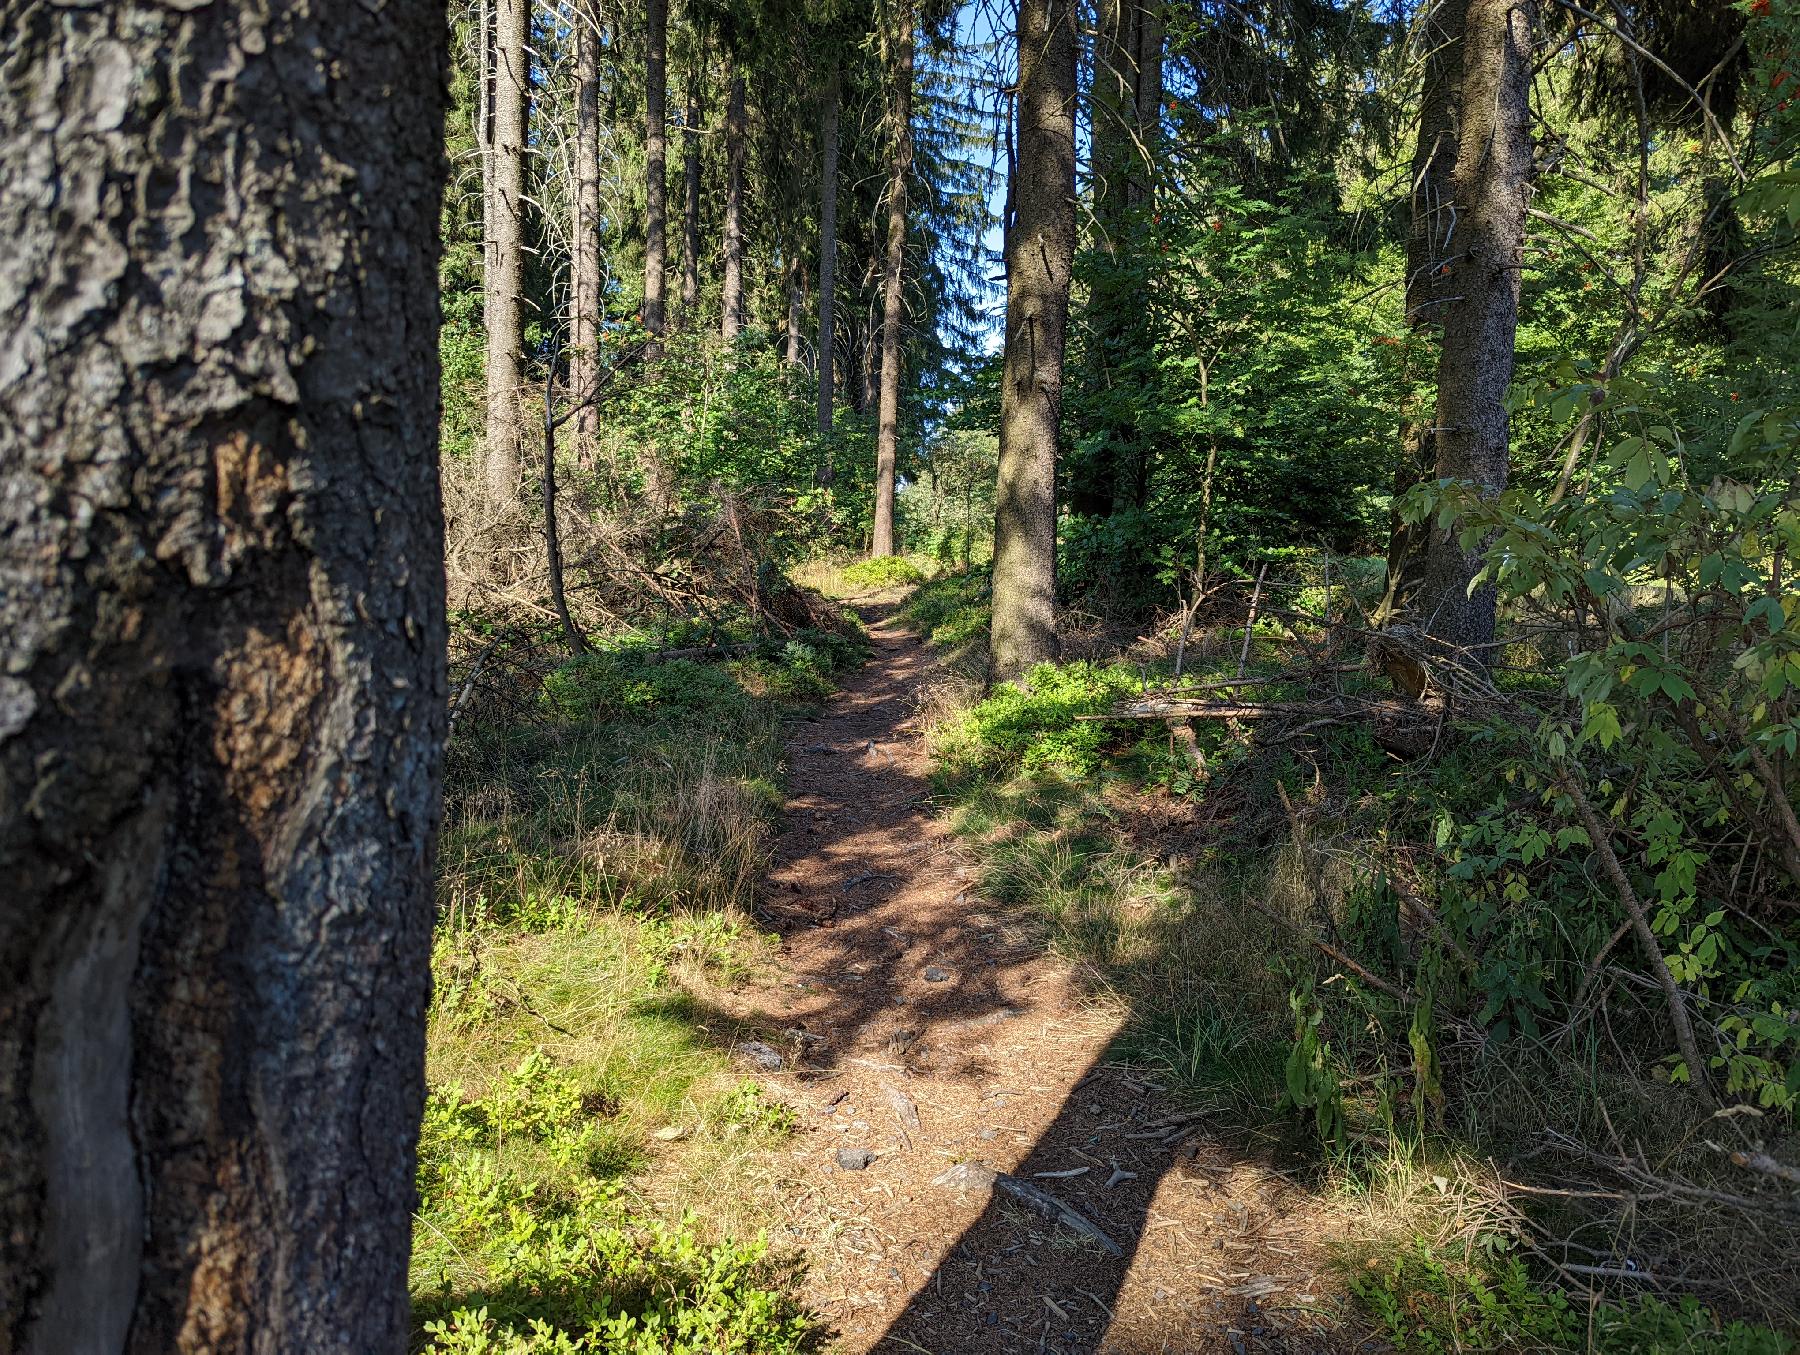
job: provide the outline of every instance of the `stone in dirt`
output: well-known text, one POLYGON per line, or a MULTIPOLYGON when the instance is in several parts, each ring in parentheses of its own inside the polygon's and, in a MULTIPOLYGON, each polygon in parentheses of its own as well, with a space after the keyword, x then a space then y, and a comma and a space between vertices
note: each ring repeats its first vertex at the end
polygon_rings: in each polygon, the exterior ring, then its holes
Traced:
POLYGON ((758 1041, 745 1041, 734 1046, 734 1052, 767 1071, 780 1071, 784 1065, 784 1058, 777 1050, 765 1043, 758 1041))
POLYGON ((916 1130, 920 1128, 920 1119, 916 1103, 909 1095, 897 1088, 884 1085, 883 1090, 890 1105, 898 1118, 905 1127, 916 1130))
POLYGON ((835 1157, 838 1166, 845 1170, 859 1171, 867 1168, 876 1160, 876 1156, 871 1150, 864 1148, 841 1148, 836 1151, 835 1157))
POLYGON ((945 969, 936 965, 926 967, 922 975, 927 982, 938 983, 947 981, 952 975, 945 969))

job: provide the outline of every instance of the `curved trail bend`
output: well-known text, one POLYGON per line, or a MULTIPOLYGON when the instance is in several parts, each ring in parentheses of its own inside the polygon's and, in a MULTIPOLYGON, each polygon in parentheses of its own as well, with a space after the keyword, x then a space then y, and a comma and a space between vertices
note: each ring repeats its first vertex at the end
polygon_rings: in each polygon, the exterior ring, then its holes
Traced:
POLYGON ((985 905, 955 840, 927 803, 928 758, 915 722, 918 690, 938 672, 933 654, 891 618, 872 626, 875 654, 819 716, 799 726, 789 747, 792 793, 763 898, 784 939, 780 981, 752 990, 738 1015, 786 1047, 794 1061, 781 1080, 802 1121, 794 1146, 790 1233, 809 1252, 808 1302, 835 1324, 842 1351, 1101 1353, 1342 1350, 1345 1345, 1317 1328, 1318 1229, 1299 1185, 1223 1145, 1141 1074, 1106 1062, 1121 1014, 1081 986, 1071 966, 1046 951, 1024 920, 985 905), (949 1169, 969 1161, 1012 1174, 1070 1206, 1119 1247, 1121 1256, 989 1188, 934 1183, 949 1169))

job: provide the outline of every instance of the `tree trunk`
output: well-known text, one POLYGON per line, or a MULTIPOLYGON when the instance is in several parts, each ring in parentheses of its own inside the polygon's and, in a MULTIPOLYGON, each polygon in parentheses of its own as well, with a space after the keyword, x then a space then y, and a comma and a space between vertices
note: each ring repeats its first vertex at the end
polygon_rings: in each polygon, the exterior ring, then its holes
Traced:
MULTIPOLYGON (((1438 273, 1452 236, 1451 177, 1457 154, 1457 103, 1462 75, 1462 45, 1468 0, 1443 0, 1421 31, 1424 61, 1419 130, 1411 167, 1411 211, 1406 262, 1405 309, 1412 340, 1408 355, 1406 388, 1410 390, 1420 360, 1434 357, 1442 300, 1455 293, 1443 285, 1449 278, 1438 273)), ((1435 474, 1436 459, 1433 410, 1427 409, 1402 421, 1400 454, 1394 479, 1388 553, 1389 613, 1403 613, 1415 599, 1428 534, 1424 526, 1409 526, 1401 520, 1397 502, 1407 490, 1435 474)))
POLYGON ((443 6, 420 1, 197 6, 124 0, 80 8, 12 5, 0 99, 0 305, 9 319, 0 350, 0 878, 0 1350, 32 1352, 404 1352, 408 1335, 407 1268, 424 1066, 441 741, 445 723, 443 536, 438 481, 438 269, 447 37, 443 6))
POLYGON ((894 54, 893 156, 889 187, 883 299, 882 337, 877 436, 877 457, 872 554, 878 558, 895 553, 895 505, 899 404, 902 362, 901 337, 905 243, 907 223, 907 182, 912 160, 911 110, 914 58, 912 5, 905 0, 898 7, 894 54))
POLYGON ((485 230, 490 262, 484 284, 484 323, 486 335, 486 478, 489 497, 500 506, 517 502, 520 476, 520 435, 518 401, 522 382, 522 304, 524 273, 524 158, 528 135, 529 41, 529 0, 494 0, 495 18, 492 125, 492 190, 485 230))
POLYGON ((728 341, 735 339, 744 327, 744 248, 743 203, 747 133, 745 103, 745 83, 742 75, 734 72, 730 81, 726 129, 728 180, 723 231, 723 278, 721 334, 728 341))
MULTIPOLYGON (((1118 168, 1127 211, 1126 228, 1135 245, 1141 233, 1142 215, 1149 201, 1160 142, 1164 29, 1158 0, 1125 0, 1130 20, 1125 29, 1123 49, 1130 61, 1129 103, 1121 110, 1130 116, 1131 142, 1118 168)), ((1135 419, 1125 432, 1114 474, 1112 512, 1125 512, 1144 508, 1148 500, 1151 475, 1151 442, 1135 419)), ((1124 318, 1128 335, 1142 328, 1135 311, 1124 318)))
MULTIPOLYGON (((494 146, 497 61, 496 57, 495 0, 478 0, 476 10, 479 90, 476 117, 481 179, 481 205, 484 294, 487 280, 495 276, 496 268, 493 232, 491 226, 495 213, 495 165, 494 146)), ((488 331, 484 302, 484 334, 488 331)))
POLYGON ((1137 0, 1136 126, 1140 142, 1140 152, 1133 160, 1126 185, 1134 203, 1140 205, 1150 202, 1154 174, 1161 152, 1162 105, 1164 94, 1163 68, 1165 40, 1165 27, 1161 7, 1157 0, 1137 0))
MULTIPOLYGON (((646 0, 647 47, 646 54, 646 122, 645 157, 646 163, 645 272, 642 322, 650 336, 662 337, 666 327, 666 68, 667 0, 646 0)), ((653 357, 660 353, 660 345, 653 343, 645 351, 653 357)))
POLYGON ((1014 195, 1017 216, 1007 244, 1008 301, 1002 379, 991 634, 991 671, 997 680, 1018 681, 1034 663, 1055 657, 1056 461, 1070 277, 1075 237, 1075 18, 1072 0, 1019 0, 1018 184, 1014 195))
POLYGON ((592 467, 599 428, 599 413, 592 400, 601 380, 602 292, 600 146, 599 112, 600 42, 596 18, 584 9, 575 13, 577 120, 570 330, 573 351, 571 357, 571 393, 578 406, 573 420, 577 455, 583 467, 592 467))
MULTIPOLYGON (((1532 178, 1529 101, 1534 15, 1533 0, 1469 0, 1465 31, 1456 160, 1451 182, 1456 225, 1445 279, 1458 295, 1446 301, 1438 379, 1436 451, 1438 478, 1473 481, 1486 496, 1497 495, 1506 485, 1509 458, 1508 422, 1504 401, 1513 373, 1523 245, 1532 178)), ((1432 638, 1461 657, 1488 663, 1495 632, 1495 590, 1490 584, 1469 592, 1480 565, 1480 548, 1464 550, 1455 530, 1432 529, 1427 542, 1418 609, 1432 638)))
POLYGON ((684 196, 683 253, 680 303, 682 323, 691 325, 698 306, 699 270, 701 158, 700 147, 700 108, 697 90, 693 87, 697 77, 690 76, 690 87, 686 95, 683 134, 683 178, 684 196))
MULTIPOLYGON (((832 432, 836 372, 835 319, 835 284, 837 249, 837 205, 841 76, 835 61, 828 78, 821 117, 821 145, 818 367, 819 372, 817 429, 822 439, 832 432)), ((832 472, 828 449, 819 476, 821 483, 830 483, 832 472)))
MULTIPOLYGON (((1148 198, 1161 115, 1163 29, 1159 11, 1142 0, 1108 0, 1101 8, 1090 103, 1093 111, 1094 225, 1098 246, 1110 264, 1098 273, 1088 295, 1088 311, 1104 383, 1130 389, 1132 382, 1126 367, 1141 355, 1143 342, 1141 291, 1136 279, 1111 266, 1115 260, 1133 261, 1139 253, 1142 210, 1148 198)), ((1144 435, 1124 398, 1116 398, 1103 405, 1093 459, 1077 468, 1070 485, 1072 510, 1085 515, 1104 515, 1142 507, 1148 493, 1149 461, 1144 435)))
POLYGON ((789 366, 800 367, 803 363, 802 319, 804 308, 804 296, 802 284, 802 271, 798 255, 790 250, 784 264, 787 298, 787 328, 784 360, 789 366))
POLYGON ((872 408, 878 408, 880 376, 882 361, 882 334, 880 326, 874 317, 871 308, 864 323, 865 335, 863 350, 862 389, 857 413, 865 413, 872 408))

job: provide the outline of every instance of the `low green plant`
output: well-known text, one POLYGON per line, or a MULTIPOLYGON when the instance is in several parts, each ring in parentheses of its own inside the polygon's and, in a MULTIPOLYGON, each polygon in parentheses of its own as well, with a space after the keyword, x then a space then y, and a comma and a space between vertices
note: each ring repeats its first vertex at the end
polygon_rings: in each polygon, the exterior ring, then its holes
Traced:
POLYGON ((484 1238, 483 1256, 490 1264, 490 1283, 471 1293, 421 1296, 415 1303, 422 1338, 417 1348, 438 1355, 785 1355, 816 1347, 819 1329, 790 1295, 789 1268, 771 1257, 766 1237, 740 1242, 703 1240, 691 1216, 671 1225, 631 1215, 606 1187, 594 1187, 548 1210, 533 1197, 503 1199, 504 1223, 484 1238))
POLYGON ((1800 745, 1800 607, 1785 562, 1800 551, 1800 405, 1779 402, 1743 413, 1729 433, 1701 428, 1688 436, 1658 417, 1644 384, 1562 363, 1542 386, 1521 393, 1568 421, 1604 403, 1619 434, 1602 447, 1578 492, 1547 499, 1526 486, 1490 497, 1450 480, 1414 489, 1400 505, 1408 520, 1457 528, 1466 547, 1486 550, 1481 579, 1492 579, 1504 607, 1561 635, 1560 685, 1512 698, 1479 735, 1505 785, 1475 803, 1449 792, 1436 844, 1450 856, 1444 913, 1462 950, 1477 957, 1487 999, 1478 1019, 1533 1034, 1541 1021, 1588 994, 1590 961, 1622 918, 1647 909, 1659 954, 1646 962, 1667 971, 1715 1034, 1680 1055, 1664 1046, 1666 1077, 1708 1079, 1723 1093, 1790 1116, 1800 1104, 1800 996, 1789 902, 1800 879, 1800 803, 1790 765, 1800 745), (1629 888, 1594 866, 1611 856, 1629 888))
POLYGON ((597 722, 629 715, 635 718, 689 717, 710 722, 746 718, 748 697, 725 666, 682 659, 659 661, 652 655, 623 651, 581 656, 549 673, 544 685, 545 703, 564 717, 597 722))
POLYGON ((934 645, 953 652, 962 651, 985 640, 990 618, 991 580, 985 569, 942 574, 916 588, 903 609, 903 616, 934 645))
POLYGON ((991 772, 1014 767, 1029 773, 1054 770, 1073 775, 1090 775, 1099 769, 1102 751, 1113 734, 1105 721, 1083 718, 1105 714, 1119 698, 1138 689, 1142 680, 1129 668, 1079 662, 1065 665, 1040 664, 1027 673, 1025 685, 1001 684, 988 697, 938 730, 938 754, 951 768, 991 772))
POLYGON ((1430 1354, 1511 1350, 1585 1351, 1603 1355, 1786 1355, 1794 1343, 1772 1329, 1722 1319, 1690 1296, 1674 1303, 1644 1294, 1621 1304, 1579 1305, 1562 1291, 1539 1284, 1518 1255, 1490 1254, 1472 1259, 1444 1254, 1420 1238, 1384 1261, 1372 1258, 1363 1270, 1350 1276, 1350 1288, 1381 1322, 1394 1350, 1430 1354))
POLYGON ((895 587, 914 587, 926 581, 927 573, 906 556, 884 556, 860 560, 844 567, 841 573, 842 580, 850 586, 868 589, 885 589, 895 587))

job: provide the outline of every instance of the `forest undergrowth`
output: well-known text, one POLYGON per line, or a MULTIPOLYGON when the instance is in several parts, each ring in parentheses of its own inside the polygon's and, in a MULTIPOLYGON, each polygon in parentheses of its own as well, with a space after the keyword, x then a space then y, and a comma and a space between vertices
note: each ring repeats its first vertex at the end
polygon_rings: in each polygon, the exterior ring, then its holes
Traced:
MULTIPOLYGON (((1718 1107, 1669 1074, 1669 1060, 1617 1032, 1660 1025, 1654 996, 1618 975, 1591 1008, 1578 983, 1587 936, 1565 880, 1550 894, 1540 875, 1506 893, 1515 916, 1499 927, 1458 891, 1495 865, 1466 846, 1499 801, 1530 805, 1500 728, 1468 728, 1423 759, 1382 748, 1375 723, 1280 712, 1319 698, 1321 660, 1345 700, 1386 688, 1345 637, 1380 600, 1382 563, 1311 556, 1284 560, 1246 628, 1251 579, 1231 604, 1168 619, 1138 635, 1071 626, 1063 662, 1034 669, 1024 686, 984 689, 985 573, 947 573, 914 591, 905 614, 961 665, 930 703, 940 802, 980 861, 985 891, 1036 922, 1047 942, 1083 970, 1093 990, 1129 1013, 1115 1055, 1183 1091, 1250 1150, 1267 1153, 1355 1212, 1337 1252, 1340 1277, 1400 1350, 1538 1349, 1784 1351, 1799 1317, 1786 1275, 1800 1218, 1740 1164, 1748 1151, 1792 1159, 1795 1143, 1781 1067, 1767 1092, 1718 1107), (1189 744, 1176 731, 1186 721, 1121 716, 1166 692, 1254 694, 1241 719, 1197 719, 1189 744)), ((1549 841, 1500 855, 1515 871, 1543 861, 1549 841)), ((1744 984, 1761 971, 1745 956, 1744 984)))
POLYGON ((864 657, 857 623, 814 598, 811 627, 770 635, 722 596, 712 624, 652 618, 588 635, 589 652, 570 659, 555 622, 521 622, 489 579, 468 578, 455 675, 465 685, 449 750, 424 1121, 412 1274, 418 1349, 440 1352, 800 1351, 818 1344, 775 1188, 796 1112, 746 1071, 742 1033, 720 1019, 708 998, 769 970, 774 945, 754 921, 754 896, 783 792, 783 730, 864 657))

